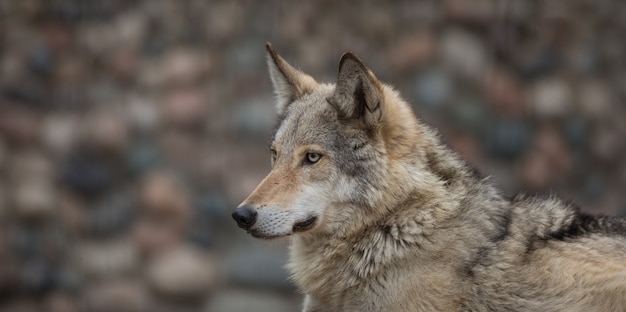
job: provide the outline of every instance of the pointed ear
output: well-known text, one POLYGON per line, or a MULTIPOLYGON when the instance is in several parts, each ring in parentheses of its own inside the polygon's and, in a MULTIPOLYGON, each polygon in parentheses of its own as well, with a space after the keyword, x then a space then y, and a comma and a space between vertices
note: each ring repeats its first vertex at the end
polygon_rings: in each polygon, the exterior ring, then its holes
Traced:
POLYGON ((317 82, 310 76, 301 72, 290 65, 273 49, 272 44, 266 42, 267 60, 270 76, 273 86, 275 95, 277 99, 277 111, 279 115, 283 115, 290 103, 311 91, 317 86, 317 82))
POLYGON ((383 98, 382 85, 374 75, 356 55, 350 52, 345 52, 340 60, 338 78, 335 91, 330 99, 330 103, 336 107, 342 117, 349 119, 359 119, 363 121, 366 126, 372 128, 377 126, 382 119, 383 107, 383 98))

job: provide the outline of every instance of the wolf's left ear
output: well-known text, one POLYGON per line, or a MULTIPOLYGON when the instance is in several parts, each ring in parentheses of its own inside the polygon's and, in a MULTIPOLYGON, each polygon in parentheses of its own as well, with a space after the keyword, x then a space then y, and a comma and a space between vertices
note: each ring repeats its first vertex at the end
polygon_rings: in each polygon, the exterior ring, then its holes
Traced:
POLYGON ((267 61, 269 69, 269 73, 277 100, 277 111, 279 115, 283 115, 290 103, 311 91, 317 86, 317 82, 310 76, 296 69, 289 64, 273 49, 272 44, 266 42, 267 57, 267 61))
POLYGON ((361 119, 367 127, 374 127, 379 124, 382 118, 383 108, 383 98, 382 85, 375 76, 356 55, 350 52, 346 52, 341 58, 339 66, 338 80, 337 80, 335 92, 329 100, 337 108, 344 118, 355 119, 361 119))

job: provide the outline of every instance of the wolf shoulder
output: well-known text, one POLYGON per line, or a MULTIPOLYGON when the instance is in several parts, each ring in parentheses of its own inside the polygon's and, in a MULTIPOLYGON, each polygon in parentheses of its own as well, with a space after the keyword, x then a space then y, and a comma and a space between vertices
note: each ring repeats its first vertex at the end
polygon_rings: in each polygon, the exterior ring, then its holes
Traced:
POLYGON ((615 242, 616 252, 620 252, 626 257, 626 219, 618 217, 596 216, 582 213, 577 206, 553 195, 546 198, 536 197, 518 196, 511 201, 510 214, 510 222, 508 230, 513 238, 527 237, 528 246, 532 252, 533 247, 540 248, 542 244, 562 242, 572 244, 578 243, 601 247, 601 242, 610 241, 615 242))
POLYGON ((478 262, 471 272, 478 290, 483 296, 475 296, 468 301, 474 301, 472 311, 481 311, 481 308, 490 307, 496 310, 531 311, 538 310, 548 307, 553 311, 623 311, 626 307, 626 219, 617 217, 595 216, 580 213, 577 207, 558 198, 518 197, 511 201, 510 220, 506 233, 496 245, 491 254, 478 262))
POLYGON ((500 239, 496 244, 494 256, 509 259, 497 259, 498 261, 517 262, 516 265, 521 265, 541 255, 549 256, 556 259, 565 258, 567 262, 581 262, 591 264, 609 263, 613 261, 620 266, 622 271, 626 275, 626 219, 618 217, 598 216, 581 213, 578 207, 555 196, 544 198, 538 197, 518 196, 511 201, 508 217, 509 221, 500 239))

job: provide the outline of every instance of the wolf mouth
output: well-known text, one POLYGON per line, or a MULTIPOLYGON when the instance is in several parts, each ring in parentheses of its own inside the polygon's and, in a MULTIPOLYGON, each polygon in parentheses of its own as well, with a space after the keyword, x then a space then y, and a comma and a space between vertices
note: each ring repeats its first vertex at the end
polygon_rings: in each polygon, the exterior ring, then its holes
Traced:
POLYGON ((290 235, 291 234, 281 235, 262 235, 258 233, 255 231, 248 231, 249 234, 256 238, 261 239, 270 240, 281 237, 290 235))
POLYGON ((312 228, 315 223, 317 219, 318 218, 314 216, 312 217, 311 217, 302 222, 296 223, 293 227, 293 232, 302 232, 312 228))
POLYGON ((304 221, 296 223, 292 229, 292 233, 278 234, 274 234, 266 235, 256 230, 249 230, 246 232, 256 238, 269 240, 273 239, 292 235, 293 233, 306 231, 312 228, 315 224, 318 218, 315 216, 309 218, 304 221))

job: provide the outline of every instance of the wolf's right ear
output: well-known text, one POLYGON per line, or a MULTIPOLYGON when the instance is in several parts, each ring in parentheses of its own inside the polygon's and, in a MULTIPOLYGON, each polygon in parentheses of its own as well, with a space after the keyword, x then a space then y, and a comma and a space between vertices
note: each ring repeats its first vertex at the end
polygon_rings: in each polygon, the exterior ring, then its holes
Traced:
POLYGON ((376 77, 356 55, 350 52, 346 52, 340 59, 338 78, 333 96, 329 99, 329 103, 335 106, 344 118, 361 120, 367 128, 374 128, 380 125, 384 108, 382 85, 376 77))
POLYGON ((277 100, 277 113, 282 116, 289 105, 295 100, 307 93, 311 91, 317 86, 317 82, 310 76, 301 72, 290 65, 273 49, 272 44, 266 42, 267 57, 267 61, 269 69, 269 73, 277 100))

